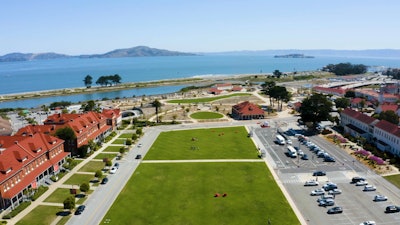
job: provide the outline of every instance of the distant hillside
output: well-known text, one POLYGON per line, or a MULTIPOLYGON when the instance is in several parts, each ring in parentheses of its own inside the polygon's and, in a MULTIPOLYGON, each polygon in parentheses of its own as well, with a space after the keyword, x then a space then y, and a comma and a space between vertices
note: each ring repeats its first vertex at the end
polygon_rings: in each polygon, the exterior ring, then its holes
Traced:
POLYGON ((129 57, 139 57, 160 56, 192 56, 196 54, 189 53, 185 53, 176 51, 172 51, 160 49, 152 48, 144 46, 137 46, 137 47, 122 49, 118 49, 108 52, 104 54, 86 55, 82 55, 78 57, 85 58, 110 58, 129 57))
POLYGON ((66 58, 70 57, 70 56, 62 54, 52 53, 41 53, 37 54, 31 53, 12 53, 1 56, 0 57, 0 62, 6 62, 21 61, 38 60, 47 59, 51 59, 66 58))
POLYGON ((63 54, 51 53, 41 53, 37 54, 31 53, 13 53, 7 54, 3 56, 0 56, 0 62, 26 61, 33 60, 45 60, 63 58, 109 58, 132 57, 140 57, 163 56, 192 56, 197 55, 192 53, 185 53, 176 51, 172 51, 161 49, 152 48, 144 46, 139 46, 131 48, 123 49, 118 49, 102 54, 81 55, 75 56, 71 56, 63 54))

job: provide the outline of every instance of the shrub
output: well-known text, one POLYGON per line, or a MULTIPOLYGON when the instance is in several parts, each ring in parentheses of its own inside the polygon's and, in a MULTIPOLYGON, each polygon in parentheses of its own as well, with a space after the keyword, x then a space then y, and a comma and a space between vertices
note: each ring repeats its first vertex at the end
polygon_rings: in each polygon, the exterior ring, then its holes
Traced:
POLYGON ((10 219, 14 217, 19 213, 29 206, 32 203, 30 202, 23 202, 12 211, 8 214, 4 216, 3 215, 3 219, 10 219))
POLYGON ((49 187, 41 186, 40 185, 38 189, 36 189, 36 190, 32 197, 31 196, 32 201, 34 201, 38 198, 49 189, 49 187))

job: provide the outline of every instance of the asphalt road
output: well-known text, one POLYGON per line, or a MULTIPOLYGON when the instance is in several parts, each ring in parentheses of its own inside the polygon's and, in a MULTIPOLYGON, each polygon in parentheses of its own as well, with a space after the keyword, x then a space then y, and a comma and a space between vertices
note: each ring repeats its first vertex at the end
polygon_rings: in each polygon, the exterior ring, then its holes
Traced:
MULTIPOLYGON (((353 162, 353 158, 341 149, 322 138, 317 136, 310 137, 311 141, 321 147, 332 156, 336 159, 336 162, 324 162, 319 158, 304 145, 300 144, 294 136, 285 136, 293 141, 293 145, 299 147, 305 153, 309 155, 310 160, 292 159, 285 154, 286 150, 286 146, 281 146, 274 143, 275 138, 278 128, 273 126, 270 128, 259 128, 255 129, 255 133, 262 142, 263 146, 274 161, 274 169, 282 183, 306 221, 308 225, 333 224, 351 225, 355 224, 359 224, 364 221, 373 220, 380 224, 400 224, 400 216, 397 214, 385 214, 384 211, 386 206, 391 204, 400 205, 400 194, 397 188, 383 178, 372 171, 357 161, 353 162), (318 206, 317 200, 318 196, 310 196, 310 192, 315 189, 319 188, 328 181, 336 183, 343 192, 335 197, 335 205, 343 207, 343 214, 327 215, 327 211, 330 207, 324 207, 318 206), (377 191, 366 192, 362 191, 363 187, 358 187, 350 183, 352 177, 361 176, 367 178, 369 183, 377 187, 377 191), (321 177, 317 177, 320 185, 316 187, 305 187, 304 182, 313 178, 312 171, 321 170, 327 171, 327 176, 321 177), (378 194, 382 194, 388 197, 388 202, 374 202, 373 197, 378 194)), ((300 129, 294 122, 290 123, 284 128, 279 128, 281 131, 285 131, 289 128, 300 129)))

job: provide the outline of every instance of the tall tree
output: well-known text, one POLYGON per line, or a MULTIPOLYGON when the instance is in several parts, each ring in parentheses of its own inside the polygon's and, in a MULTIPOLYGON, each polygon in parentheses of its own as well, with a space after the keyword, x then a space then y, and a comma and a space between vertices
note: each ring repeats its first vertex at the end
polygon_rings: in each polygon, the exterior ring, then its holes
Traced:
POLYGON ((342 109, 346 108, 350 106, 350 100, 347 98, 338 98, 334 100, 335 104, 337 108, 342 108, 342 109))
POLYGON ((276 82, 274 81, 265 81, 262 85, 261 83, 262 91, 263 93, 269 96, 270 104, 271 107, 273 107, 273 104, 271 94, 271 90, 276 86, 276 82))
POLYGON ((398 125, 399 123, 399 117, 395 112, 391 110, 386 110, 388 111, 384 111, 379 114, 379 119, 388 121, 389 122, 393 124, 398 125))
POLYGON ((93 78, 91 77, 93 76, 88 75, 84 78, 83 82, 84 80, 84 84, 87 88, 91 88, 93 78))
POLYGON ((300 116, 302 121, 308 124, 310 121, 315 129, 316 126, 319 122, 328 120, 330 116, 330 112, 332 111, 332 102, 325 96, 321 94, 315 94, 311 96, 304 99, 300 107, 300 116))
POLYGON ((277 78, 279 79, 281 76, 282 74, 283 73, 278 70, 274 70, 273 75, 277 78))
POLYGON ((94 111, 96 107, 96 105, 94 101, 93 100, 89 100, 85 105, 82 106, 84 107, 82 107, 85 112, 94 111))
POLYGON ((162 104, 161 103, 160 101, 156 99, 156 100, 152 102, 153 107, 155 107, 156 113, 156 122, 158 123, 160 122, 158 114, 162 104))

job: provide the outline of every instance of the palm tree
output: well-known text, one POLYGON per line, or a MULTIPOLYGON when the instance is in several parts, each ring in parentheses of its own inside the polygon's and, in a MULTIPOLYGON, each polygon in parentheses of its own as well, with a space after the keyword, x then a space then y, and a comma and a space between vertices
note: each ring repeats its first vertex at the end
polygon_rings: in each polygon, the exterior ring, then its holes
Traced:
POLYGON ((160 109, 162 104, 161 103, 157 98, 156 100, 152 102, 152 106, 155 107, 156 111, 156 122, 158 123, 160 122, 158 114, 159 110, 160 109))

